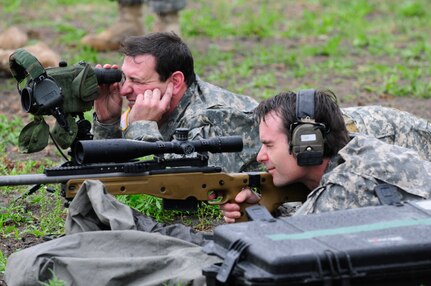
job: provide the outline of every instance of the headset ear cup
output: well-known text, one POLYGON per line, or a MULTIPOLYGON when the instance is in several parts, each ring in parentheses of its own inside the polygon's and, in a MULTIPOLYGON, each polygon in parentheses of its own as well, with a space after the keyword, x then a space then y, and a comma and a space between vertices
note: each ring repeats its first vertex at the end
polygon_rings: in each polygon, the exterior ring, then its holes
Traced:
POLYGON ((292 136, 292 151, 293 155, 296 159, 299 166, 308 166, 319 165, 323 162, 324 146, 324 137, 322 132, 318 125, 311 123, 304 123, 298 125, 294 130, 292 136))

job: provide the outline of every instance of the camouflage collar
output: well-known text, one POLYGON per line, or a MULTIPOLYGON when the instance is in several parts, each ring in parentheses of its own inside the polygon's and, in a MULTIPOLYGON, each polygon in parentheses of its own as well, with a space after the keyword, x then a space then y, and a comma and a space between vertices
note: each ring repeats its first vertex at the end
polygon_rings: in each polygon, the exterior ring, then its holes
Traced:
POLYGON ((330 173, 331 171, 344 162, 344 159, 340 156, 342 155, 336 154, 335 156, 331 157, 324 172, 324 174, 330 173))

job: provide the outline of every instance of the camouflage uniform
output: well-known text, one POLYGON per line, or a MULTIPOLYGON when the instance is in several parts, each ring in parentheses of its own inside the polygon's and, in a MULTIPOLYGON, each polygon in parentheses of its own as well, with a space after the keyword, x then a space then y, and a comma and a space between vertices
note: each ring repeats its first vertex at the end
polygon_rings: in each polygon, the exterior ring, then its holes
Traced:
POLYGON ((345 117, 346 125, 350 132, 357 132, 369 135, 388 143, 408 148, 416 151, 424 159, 431 161, 431 126, 430 122, 424 119, 416 117, 407 112, 401 111, 396 109, 378 106, 365 106, 361 107, 355 107, 343 108, 342 111, 345 117))
POLYGON ((431 189, 431 162, 423 160, 414 151, 394 145, 386 144, 375 138, 359 135, 353 139, 335 156, 331 159, 318 187, 310 193, 306 201, 294 215, 300 215, 361 207, 379 205, 380 203, 374 191, 375 187, 383 182, 394 185, 398 188, 398 192, 401 196, 401 200, 418 200, 430 197, 431 189))
POLYGON ((154 13, 167 13, 181 10, 182 9, 186 6, 186 0, 118 0, 118 3, 123 6, 137 5, 141 5, 145 3, 149 6, 154 13))
MULTIPOLYGON (((189 128, 189 140, 222 136, 238 135, 243 137, 244 147, 242 152, 233 153, 209 154, 209 165, 221 166, 229 172, 256 170, 258 165, 255 159, 260 147, 258 132, 258 125, 253 114, 253 109, 257 106, 257 102, 249 97, 235 94, 198 79, 196 83, 189 87, 173 113, 159 127, 155 121, 138 121, 131 123, 123 133, 123 138, 148 141, 155 141, 159 140, 168 141, 172 140, 176 128, 189 128)), ((95 120, 93 127, 94 138, 112 138, 121 136, 119 122, 113 125, 102 124, 95 120)))

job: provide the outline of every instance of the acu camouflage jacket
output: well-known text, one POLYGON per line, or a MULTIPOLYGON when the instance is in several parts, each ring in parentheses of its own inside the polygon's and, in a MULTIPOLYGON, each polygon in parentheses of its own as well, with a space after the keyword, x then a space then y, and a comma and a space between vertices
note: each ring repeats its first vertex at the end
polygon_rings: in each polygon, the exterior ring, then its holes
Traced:
POLYGON ((383 182, 397 186, 402 200, 417 200, 430 198, 431 190, 431 162, 421 159, 416 152, 399 146, 387 144, 372 137, 358 135, 353 139, 335 156, 331 159, 318 187, 310 193, 306 201, 294 215, 298 215, 377 205, 381 204, 374 191, 375 187, 383 182))

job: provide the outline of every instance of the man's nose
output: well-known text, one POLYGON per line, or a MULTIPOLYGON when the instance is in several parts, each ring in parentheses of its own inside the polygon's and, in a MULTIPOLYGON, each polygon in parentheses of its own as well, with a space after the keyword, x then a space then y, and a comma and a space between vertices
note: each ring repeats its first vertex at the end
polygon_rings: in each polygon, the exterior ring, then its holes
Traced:
POLYGON ((125 80, 120 86, 120 93, 123 97, 124 96, 131 93, 133 89, 132 88, 132 87, 128 80, 125 80))
POLYGON ((257 155, 256 160, 259 162, 263 162, 268 160, 268 158, 265 148, 265 146, 262 146, 259 151, 257 155))

